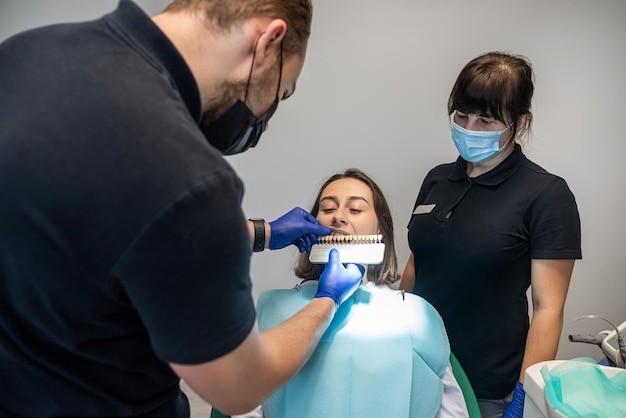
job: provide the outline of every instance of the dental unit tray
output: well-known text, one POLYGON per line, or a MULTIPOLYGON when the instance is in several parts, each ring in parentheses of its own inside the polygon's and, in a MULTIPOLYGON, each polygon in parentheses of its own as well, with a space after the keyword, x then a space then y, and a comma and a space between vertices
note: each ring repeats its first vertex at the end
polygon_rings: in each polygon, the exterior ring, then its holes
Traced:
POLYGON ((339 253, 339 258, 342 263, 352 263, 368 265, 373 264, 379 264, 383 262, 385 245, 382 241, 382 234, 375 235, 339 235, 317 236, 318 242, 312 246, 309 258, 310 262, 315 264, 328 263, 329 254, 331 249, 337 249, 339 253))

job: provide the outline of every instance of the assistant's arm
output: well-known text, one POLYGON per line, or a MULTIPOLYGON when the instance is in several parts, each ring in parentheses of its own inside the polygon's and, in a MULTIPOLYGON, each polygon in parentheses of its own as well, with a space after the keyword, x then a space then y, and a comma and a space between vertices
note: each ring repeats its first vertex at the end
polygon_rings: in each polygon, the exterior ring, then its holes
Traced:
POLYGON ((533 310, 533 315, 528 334, 520 376, 520 382, 523 382, 524 374, 527 367, 542 361, 555 359, 562 328, 565 302, 574 265, 575 260, 543 260, 533 259, 531 263, 531 286, 533 310))
POLYGON ((523 414, 525 395, 523 386, 525 371, 528 367, 539 362, 555 359, 563 322, 563 313, 565 301, 575 260, 544 260, 532 259, 531 264, 531 286, 533 306, 533 318, 530 325, 519 380, 516 384, 511 402, 503 413, 503 418, 521 418, 523 414))
POLYGON ((415 281, 415 274, 414 257, 413 253, 411 253, 404 270, 402 276, 400 284, 398 289, 408 292, 413 292, 415 281))

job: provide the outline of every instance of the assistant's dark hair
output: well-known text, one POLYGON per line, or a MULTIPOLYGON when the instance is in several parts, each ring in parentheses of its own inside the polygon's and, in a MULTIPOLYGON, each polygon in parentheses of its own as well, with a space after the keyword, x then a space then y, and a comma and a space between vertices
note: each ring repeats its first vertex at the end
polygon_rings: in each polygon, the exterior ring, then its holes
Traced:
POLYGON ((273 19, 283 19, 287 25, 287 31, 283 40, 284 54, 288 57, 294 55, 304 56, 311 29, 312 17, 312 5, 310 0, 174 0, 165 8, 166 12, 197 11, 203 13, 209 23, 222 30, 229 30, 233 25, 250 18, 257 17, 267 17, 273 19))
MULTIPOLYGON (((380 265, 369 265, 367 269, 367 279, 377 284, 389 284, 394 282, 400 278, 397 272, 397 258, 395 248, 393 221, 390 209, 385 197, 382 191, 372 178, 359 169, 353 168, 349 168, 343 172, 335 174, 326 180, 321 187, 318 193, 310 213, 316 217, 319 211, 320 203, 320 199, 326 187, 335 181, 347 178, 355 179, 360 181, 367 185, 372 192, 374 208, 379 224, 379 228, 385 244, 385 249, 383 261, 380 265)), ((307 252, 300 254, 296 262, 294 269, 296 276, 308 280, 318 280, 326 265, 319 264, 313 264, 309 261, 307 252)))
POLYGON ((448 102, 448 114, 451 115, 456 110, 466 113, 472 113, 495 118, 507 125, 512 124, 512 131, 514 136, 523 128, 529 129, 532 120, 531 103, 534 90, 534 74, 529 60, 525 57, 496 51, 483 54, 467 63, 458 76, 450 94, 448 102), (522 115, 527 115, 526 126, 517 126, 522 115))

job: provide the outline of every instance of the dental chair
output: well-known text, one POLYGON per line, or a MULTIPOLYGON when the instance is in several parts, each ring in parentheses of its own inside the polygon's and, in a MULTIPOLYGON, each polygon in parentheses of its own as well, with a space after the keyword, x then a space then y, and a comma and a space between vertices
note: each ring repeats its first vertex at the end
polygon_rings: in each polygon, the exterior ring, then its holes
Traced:
POLYGON ((212 407, 210 418, 230 418, 230 416, 225 415, 218 411, 217 409, 213 408, 212 407))
POLYGON ((482 418, 475 393, 466 374, 455 356, 452 352, 450 355, 450 362, 453 373, 463 393, 470 418, 482 418))
MULTIPOLYGON (((453 373, 463 393, 470 418, 481 418, 480 410, 479 409, 477 399, 468 378, 460 364, 452 352, 450 358, 450 362, 453 373)), ((230 418, 230 416, 225 415, 213 407, 209 418, 230 418)))

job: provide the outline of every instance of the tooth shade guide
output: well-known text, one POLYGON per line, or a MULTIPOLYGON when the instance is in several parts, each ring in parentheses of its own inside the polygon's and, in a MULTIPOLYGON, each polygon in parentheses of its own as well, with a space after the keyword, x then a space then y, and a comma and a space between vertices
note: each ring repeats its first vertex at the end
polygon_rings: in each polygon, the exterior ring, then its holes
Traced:
POLYGON ((361 244, 378 243, 382 243, 382 234, 362 235, 349 235, 333 234, 335 235, 319 236, 317 238, 317 242, 319 245, 330 244, 336 245, 337 244, 361 244))
POLYGON ((382 241, 382 234, 366 235, 346 235, 334 234, 336 235, 322 236, 317 237, 319 241, 312 246, 309 256, 309 260, 313 263, 328 263, 329 254, 332 249, 337 249, 340 259, 342 263, 354 263, 367 265, 372 264, 378 264, 382 263, 384 256, 385 245, 382 241))

